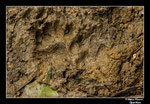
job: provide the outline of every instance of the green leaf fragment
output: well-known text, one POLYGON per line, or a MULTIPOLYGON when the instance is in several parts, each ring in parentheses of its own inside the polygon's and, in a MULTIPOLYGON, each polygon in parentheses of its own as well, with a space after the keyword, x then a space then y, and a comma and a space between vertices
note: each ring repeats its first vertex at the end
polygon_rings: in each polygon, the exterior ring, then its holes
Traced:
POLYGON ((42 90, 40 94, 40 97, 51 97, 58 96, 58 95, 57 91, 52 90, 50 87, 44 86, 43 85, 42 90))
POLYGON ((8 96, 9 97, 13 97, 13 96, 10 92, 8 96))
POLYGON ((29 96, 30 97, 54 97, 58 96, 58 95, 57 91, 52 90, 50 87, 42 84, 43 85, 36 83, 38 82, 34 82, 26 86, 25 90, 24 91, 25 95, 29 96))
MULTIPOLYGON (((26 86, 25 92, 26 94, 27 95, 31 97, 54 97, 58 96, 58 95, 57 91, 52 90, 49 86, 45 86, 37 83, 38 82, 34 82, 26 86)), ((43 80, 44 81, 46 82, 44 83, 48 83, 51 78, 51 72, 52 70, 50 66, 48 66, 47 75, 46 74, 43 80)))
POLYGON ((49 65, 48 67, 48 71, 50 71, 51 67, 49 65))
POLYGON ((45 80, 49 81, 52 77, 51 75, 51 71, 52 71, 50 66, 48 66, 48 69, 46 75, 43 80, 43 81, 47 81, 45 80))

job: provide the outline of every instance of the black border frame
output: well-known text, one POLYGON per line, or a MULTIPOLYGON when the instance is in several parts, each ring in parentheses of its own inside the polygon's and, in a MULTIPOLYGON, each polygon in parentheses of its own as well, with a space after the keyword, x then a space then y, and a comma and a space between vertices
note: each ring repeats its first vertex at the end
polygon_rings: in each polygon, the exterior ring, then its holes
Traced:
POLYGON ((94 0, 89 0, 77 2, 76 0, 69 0, 65 2, 64 0, 56 0, 53 2, 50 0, 6 0, 0 5, 2 5, 1 8, 3 9, 0 13, 1 13, 0 16, 3 16, 3 19, 0 19, 0 23, 4 23, 1 29, 3 30, 1 36, 2 41, 0 41, 1 42, 3 43, 0 43, 5 45, 0 45, 1 49, 1 51, 5 51, 0 53, 3 57, 5 59, 0 59, 0 62, 4 62, 3 63, 4 66, 2 66, 1 73, 3 75, 0 75, 3 78, 0 78, 2 85, 1 83, 0 88, 2 91, 1 90, 0 95, 2 95, 2 97, 0 97, 0 102, 5 103, 27 103, 36 101, 36 103, 57 103, 61 104, 65 102, 66 103, 72 103, 76 104, 80 103, 91 104, 91 103, 95 104, 110 104, 114 103, 119 104, 129 104, 129 101, 124 98, 83 98, 6 98, 6 75, 6 40, 5 42, 6 36, 6 6, 144 6, 144 31, 145 29, 144 36, 144 80, 145 78, 144 87, 144 98, 141 104, 145 104, 147 99, 148 102, 147 90, 146 75, 147 74, 148 74, 146 67, 146 61, 145 56, 147 52, 146 51, 146 46, 149 46, 147 45, 146 44, 146 39, 148 39, 146 35, 146 30, 147 32, 146 25, 147 21, 145 20, 149 18, 148 17, 149 12, 148 7, 145 3, 147 3, 143 0, 94 0), (5 69, 3 69, 4 67, 5 69), (3 90, 4 88, 5 90, 3 90), (69 3, 71 4, 68 4, 69 3))

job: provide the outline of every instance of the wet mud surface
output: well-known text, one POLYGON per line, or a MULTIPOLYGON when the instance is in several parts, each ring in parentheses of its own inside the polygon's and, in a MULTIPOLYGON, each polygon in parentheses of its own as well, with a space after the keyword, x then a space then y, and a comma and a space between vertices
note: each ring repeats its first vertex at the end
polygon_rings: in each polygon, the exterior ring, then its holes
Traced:
POLYGON ((40 97, 35 94, 31 95, 25 93, 29 85, 35 82, 49 87, 53 90, 57 91, 58 95, 57 97, 132 97, 136 96, 143 97, 143 75, 144 67, 143 63, 144 51, 144 11, 143 7, 7 7, 6 20, 7 20, 6 27, 7 36, 6 41, 7 49, 6 53, 7 67, 7 98, 10 94, 14 97, 40 97))

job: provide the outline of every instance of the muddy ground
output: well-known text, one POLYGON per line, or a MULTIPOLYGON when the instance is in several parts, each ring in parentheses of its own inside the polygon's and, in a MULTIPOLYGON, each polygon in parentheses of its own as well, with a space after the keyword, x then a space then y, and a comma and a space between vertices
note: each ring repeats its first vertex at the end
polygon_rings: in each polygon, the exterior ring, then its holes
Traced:
POLYGON ((144 67, 143 63, 144 39, 144 7, 7 7, 6 16, 6 26, 7 36, 6 41, 7 49, 6 53, 7 67, 7 97, 30 97, 39 97, 36 93, 32 94, 26 93, 29 85, 35 82, 41 85, 42 84, 49 87, 53 90, 57 91, 58 95, 57 97, 138 97, 143 97, 143 75, 144 67))

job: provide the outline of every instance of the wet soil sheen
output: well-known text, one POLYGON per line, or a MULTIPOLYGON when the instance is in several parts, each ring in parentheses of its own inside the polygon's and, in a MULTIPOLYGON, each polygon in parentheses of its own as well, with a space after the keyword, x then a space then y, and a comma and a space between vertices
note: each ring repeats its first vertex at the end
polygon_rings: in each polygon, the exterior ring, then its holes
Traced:
POLYGON ((7 7, 6 16, 7 21, 6 25, 7 39, 6 37, 7 53, 6 59, 7 61, 7 97, 11 96, 12 97, 40 97, 35 94, 31 95, 26 93, 28 86, 34 82, 47 86, 58 93, 58 97, 132 97, 136 96, 143 97, 143 75, 144 67, 143 63, 144 39, 144 19, 143 21, 144 11, 143 7, 7 7))

